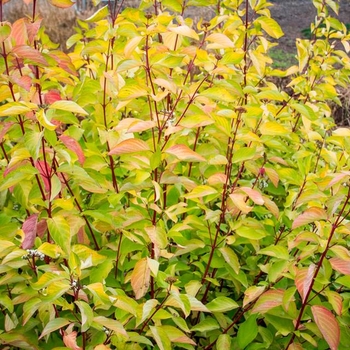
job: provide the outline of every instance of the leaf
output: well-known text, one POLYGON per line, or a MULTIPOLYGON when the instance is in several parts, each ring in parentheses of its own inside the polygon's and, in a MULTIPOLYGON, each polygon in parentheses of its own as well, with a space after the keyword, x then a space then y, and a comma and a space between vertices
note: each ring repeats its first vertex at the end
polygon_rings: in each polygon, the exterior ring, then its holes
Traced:
POLYGON ((248 160, 253 159, 256 154, 256 149, 254 148, 247 147, 243 147, 234 152, 232 159, 232 163, 240 163, 248 160))
POLYGON ((216 194, 218 191, 214 188, 211 187, 207 185, 201 185, 197 186, 189 193, 185 195, 185 198, 189 199, 198 198, 202 198, 209 195, 216 194))
POLYGON ((55 318, 48 323, 43 330, 39 338, 40 339, 46 335, 50 334, 50 333, 62 328, 70 323, 70 321, 64 318, 55 318))
POLYGON ((53 104, 53 103, 62 99, 60 93, 56 90, 51 90, 44 94, 44 100, 46 104, 53 104))
POLYGON ((148 327, 150 328, 152 335, 156 342, 160 350, 171 350, 171 342, 165 330, 161 327, 153 326, 148 327))
POLYGON ((284 35, 284 34, 281 28, 277 22, 273 19, 268 17, 262 16, 261 16, 256 19, 256 21, 260 24, 262 28, 267 34, 276 39, 278 39, 282 36, 284 35))
POLYGON ((86 332, 90 327, 93 321, 93 315, 94 317, 93 311, 90 306, 86 302, 82 301, 78 300, 80 301, 75 301, 75 303, 78 307, 80 311, 81 319, 81 330, 82 332, 86 332))
POLYGON ((85 158, 83 151, 79 143, 73 138, 67 135, 62 134, 59 138, 65 146, 76 154, 77 154, 80 164, 83 165, 85 158))
POLYGON ((322 220, 326 220, 327 218, 327 214, 324 209, 317 207, 311 207, 305 211, 295 219, 292 225, 292 229, 295 229, 302 226, 307 225, 315 221, 322 220))
POLYGON ((56 109, 74 113, 82 115, 88 115, 88 113, 74 101, 62 100, 58 100, 51 104, 49 108, 52 109, 56 109))
POLYGON ((60 215, 57 215, 51 218, 48 218, 47 223, 50 234, 53 239, 58 246, 69 256, 70 251, 71 237, 70 228, 68 224, 68 223, 64 217, 60 215))
POLYGON ((150 149, 148 145, 145 141, 138 139, 133 138, 122 141, 110 150, 109 155, 118 155, 134 153, 140 152, 149 151, 150 149))
POLYGON ((49 0, 50 3, 55 6, 61 8, 68 8, 74 5, 76 3, 71 0, 49 0))
POLYGON ((315 268, 315 264, 310 264, 310 266, 306 268, 302 268, 298 269, 295 278, 295 284, 303 302, 304 302, 306 298, 313 280, 314 276, 315 268))
POLYGON ((329 261, 330 262, 333 269, 342 274, 346 275, 350 275, 350 261, 344 260, 340 258, 334 257, 332 258, 330 258, 329 261))
POLYGON ((206 304, 206 307, 212 312, 226 312, 239 307, 239 305, 233 300, 229 298, 224 296, 221 296, 216 298, 210 302, 206 304))
POLYGON ((288 136, 290 135, 290 131, 283 126, 282 124, 275 122, 269 122, 269 121, 262 124, 259 129, 262 135, 279 136, 288 136))
POLYGON ((63 339, 63 341, 66 347, 73 350, 82 350, 82 348, 78 346, 76 341, 77 333, 76 331, 74 331, 67 333, 68 332, 64 332, 63 339))
POLYGON ((33 298, 23 304, 23 313, 22 324, 23 326, 30 320, 34 313, 38 310, 39 306, 43 303, 41 299, 39 298, 33 298))
MULTIPOLYGON (((31 111, 32 109, 28 106, 30 105, 18 102, 11 102, 0 106, 0 117, 6 117, 10 115, 15 115, 27 113, 31 111)), ((35 105, 32 106, 35 107, 35 105)))
POLYGON ((57 125, 53 124, 47 117, 45 112, 44 109, 41 109, 35 113, 36 117, 41 126, 45 127, 44 128, 52 131, 56 129, 57 127, 57 125))
POLYGON ((212 43, 208 45, 211 45, 207 48, 215 49, 232 48, 236 47, 232 40, 228 38, 225 34, 219 33, 214 33, 207 36, 206 40, 212 43))
POLYGON ((262 205, 264 204, 264 200, 260 192, 249 187, 247 187, 241 186, 243 187, 239 187, 239 190, 244 192, 254 203, 258 205, 262 205))
POLYGON ((92 23, 97 22, 107 17, 108 13, 108 5, 105 6, 101 8, 97 11, 91 16, 84 20, 85 21, 89 23, 92 23))
POLYGON ((29 249, 33 247, 36 236, 38 218, 38 214, 33 214, 27 218, 23 224, 22 229, 24 232, 25 237, 21 245, 23 249, 29 249))
POLYGON ((220 328, 220 326, 216 320, 210 317, 206 317, 206 318, 191 328, 191 331, 206 332, 218 329, 220 328))
POLYGON ((162 325, 163 330, 165 331, 169 338, 171 342, 186 344, 188 344, 196 346, 196 344, 192 339, 187 336, 181 331, 177 328, 173 326, 166 325, 162 325))
POLYGON ((250 303, 250 302, 254 301, 265 291, 265 287, 263 286, 252 286, 248 288, 247 288, 244 293, 243 306, 244 307, 250 303))
POLYGON ((11 32, 11 26, 9 22, 1 22, 0 25, 0 43, 2 43, 10 36, 11 32))
POLYGON ((48 66, 48 64, 42 53, 35 49, 29 46, 25 45, 18 45, 13 48, 12 53, 19 58, 24 59, 22 60, 33 62, 31 63, 37 64, 43 66, 48 66))
POLYGON ((146 294, 149 287, 150 279, 150 269, 146 258, 143 258, 136 263, 131 275, 131 285, 133 290, 135 294, 135 299, 137 300, 141 298, 146 294))
POLYGON ((176 156, 179 160, 189 162, 200 162, 205 161, 205 158, 204 158, 200 155, 192 150, 187 146, 182 144, 178 144, 180 145, 175 145, 167 149, 165 152, 172 155, 176 156))
POLYGON ((237 339, 238 345, 240 349, 244 349, 251 343, 252 343, 258 334, 258 326, 256 320, 257 316, 256 314, 252 314, 242 323, 239 326, 237 334, 237 339))
POLYGON ((339 346, 340 340, 340 330, 339 325, 337 321, 332 312, 323 306, 313 305, 311 309, 314 319, 318 327, 324 338, 328 344, 331 350, 337 350, 339 346))
POLYGON ((122 324, 118 321, 113 319, 107 318, 103 316, 96 316, 98 317, 94 317, 93 321, 113 331, 117 334, 121 334, 122 335, 127 336, 127 334, 122 324))
POLYGON ((199 40, 199 37, 197 33, 192 29, 186 25, 182 25, 177 27, 172 27, 168 28, 170 31, 175 33, 179 35, 181 35, 192 38, 192 39, 199 40))
POLYGON ((230 266, 234 271, 237 275, 239 273, 240 267, 239 260, 235 252, 229 247, 220 247, 219 250, 223 256, 225 260, 230 266))
POLYGON ((284 290, 278 289, 276 290, 269 290, 264 293, 260 296, 258 300, 255 304, 251 312, 254 313, 259 313, 263 314, 276 307, 282 305, 283 301, 284 290))
POLYGON ((341 316, 343 309, 343 299, 341 295, 337 292, 327 290, 325 293, 327 297, 329 302, 332 306, 334 310, 338 316, 341 316))
POLYGON ((289 259, 289 255, 287 247, 283 246, 275 245, 274 246, 270 246, 262 249, 257 252, 260 254, 266 255, 270 256, 275 257, 282 260, 287 260, 289 259))

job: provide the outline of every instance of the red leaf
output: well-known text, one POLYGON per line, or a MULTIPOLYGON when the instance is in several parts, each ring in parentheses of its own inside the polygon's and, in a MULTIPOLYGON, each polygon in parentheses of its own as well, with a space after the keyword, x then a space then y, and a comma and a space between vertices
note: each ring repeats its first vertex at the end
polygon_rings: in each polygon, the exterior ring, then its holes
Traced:
POLYGON ((21 77, 12 76, 11 79, 14 83, 23 88, 27 91, 31 91, 30 90, 32 83, 32 78, 31 78, 28 76, 19 76, 21 77))
POLYGON ((326 307, 314 305, 311 309, 314 319, 318 327, 324 338, 328 344, 331 350, 337 350, 339 345, 340 339, 340 329, 337 321, 334 315, 326 307))
POLYGON ((110 150, 109 155, 119 155, 133 153, 141 152, 145 151, 149 151, 150 149, 147 143, 144 141, 137 139, 131 138, 133 139, 128 139, 123 141, 115 146, 114 148, 110 150))
POLYGON ((292 229, 295 229, 301 226, 303 226, 311 223, 318 220, 326 220, 327 218, 327 214, 324 209, 317 207, 311 207, 304 212, 295 219, 292 225, 292 229))
POLYGON ((51 90, 45 94, 44 95, 44 102, 49 105, 55 102, 56 101, 62 100, 60 93, 56 90, 51 90))
POLYGON ((328 260, 331 264, 333 269, 340 273, 344 274, 345 275, 350 275, 350 261, 348 261, 335 257, 328 260))
POLYGON ((33 247, 36 236, 37 228, 37 224, 38 214, 33 214, 27 218, 23 224, 22 229, 24 231, 25 237, 22 243, 22 248, 25 249, 29 249, 33 247))
POLYGON ((79 143, 73 138, 67 135, 61 135, 59 138, 63 143, 66 147, 72 151, 77 154, 80 164, 83 165, 85 158, 83 151, 79 143))
POLYGON ((38 237, 43 238, 45 233, 46 233, 47 229, 47 221, 45 220, 41 220, 37 225, 37 235, 38 237))
POLYGON ((315 266, 316 265, 312 264, 307 268, 300 268, 297 272, 295 279, 295 284, 301 297, 303 302, 304 302, 307 295, 312 282, 314 276, 315 266))
POLYGON ((282 305, 283 301, 284 290, 278 289, 276 290, 270 290, 262 294, 259 298, 252 310, 252 313, 262 313, 262 314, 267 312, 271 309, 278 306, 282 305))
POLYGON ((24 60, 29 60, 30 62, 46 66, 48 65, 47 62, 41 53, 33 48, 29 46, 25 45, 20 45, 13 48, 12 53, 19 58, 23 59, 24 60))

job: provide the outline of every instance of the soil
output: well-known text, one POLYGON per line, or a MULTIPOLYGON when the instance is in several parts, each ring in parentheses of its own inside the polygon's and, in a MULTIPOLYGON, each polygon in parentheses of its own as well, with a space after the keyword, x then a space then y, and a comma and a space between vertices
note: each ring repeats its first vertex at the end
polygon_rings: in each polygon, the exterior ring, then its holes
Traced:
MULTIPOLYGON (((274 0, 273 5, 270 10, 272 16, 280 25, 285 34, 282 38, 279 39, 279 44, 278 48, 290 53, 295 53, 295 39, 302 37, 301 31, 306 28, 309 28, 311 23, 314 21, 316 14, 316 10, 311 0, 274 0)), ((332 10, 328 11, 331 16, 337 18, 344 23, 350 23, 350 0, 340 0, 339 17, 332 10)))

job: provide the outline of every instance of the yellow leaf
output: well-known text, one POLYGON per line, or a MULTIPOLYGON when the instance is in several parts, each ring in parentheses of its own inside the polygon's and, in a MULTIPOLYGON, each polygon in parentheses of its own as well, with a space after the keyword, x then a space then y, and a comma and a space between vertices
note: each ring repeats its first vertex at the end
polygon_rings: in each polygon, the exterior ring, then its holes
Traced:
POLYGON ((192 39, 199 40, 199 36, 198 35, 194 30, 189 27, 185 25, 180 25, 182 26, 174 27, 170 27, 169 30, 179 35, 181 35, 192 38, 192 39))
POLYGON ((208 49, 215 49, 230 48, 234 48, 235 46, 233 42, 224 34, 220 33, 215 33, 210 35, 205 39, 210 42, 212 43, 208 45, 208 49))

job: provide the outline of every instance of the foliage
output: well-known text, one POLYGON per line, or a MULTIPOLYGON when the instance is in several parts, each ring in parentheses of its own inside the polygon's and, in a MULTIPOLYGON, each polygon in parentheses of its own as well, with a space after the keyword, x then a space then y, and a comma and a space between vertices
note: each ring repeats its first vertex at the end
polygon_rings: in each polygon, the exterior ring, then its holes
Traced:
MULTIPOLYGON (((347 349, 349 336, 350 271, 349 232, 350 195, 349 176, 350 131, 344 128, 335 129, 329 104, 339 102, 336 88, 349 85, 349 36, 344 25, 328 14, 329 7, 337 12, 337 1, 313 0, 318 14, 311 27, 313 40, 297 40, 297 64, 284 71, 274 69, 269 52, 283 32, 271 17, 266 0, 183 0, 141 1, 140 8, 120 11, 121 3, 111 2, 85 21, 80 21, 76 33, 67 41, 72 50, 68 55, 58 50, 45 33, 36 14, 34 0, 32 19, 24 18, 12 24, 2 22, 0 28, 1 58, 1 181, 0 188, 1 222, 0 341, 4 348, 37 349, 251 349, 347 349), (217 13, 209 22, 199 21, 197 26, 182 15, 186 7, 216 5, 217 13), (273 77, 290 77, 288 89, 280 91, 272 81, 273 77), (346 52, 335 48, 334 40, 341 41, 346 52)), ((57 7, 71 7, 71 0, 50 0, 57 7)))

